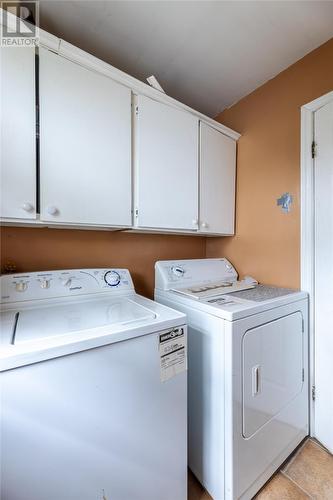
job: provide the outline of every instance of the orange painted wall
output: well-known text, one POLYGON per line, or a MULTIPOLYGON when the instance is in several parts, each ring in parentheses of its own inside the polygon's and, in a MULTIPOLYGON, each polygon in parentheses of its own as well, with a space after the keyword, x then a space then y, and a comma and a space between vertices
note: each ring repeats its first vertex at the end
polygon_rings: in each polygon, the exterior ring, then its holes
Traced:
POLYGON ((326 93, 333 90, 333 39, 312 52, 221 114, 217 119, 242 134, 238 144, 236 221, 236 236, 214 239, 207 239, 206 252, 207 257, 225 256, 231 260, 241 274, 251 274, 263 283, 294 287, 299 287, 300 283, 300 107, 326 93), (295 199, 290 214, 284 214, 276 204, 276 199, 285 192, 290 192, 295 199))
POLYGON ((138 292, 149 297, 153 296, 154 280, 154 265, 156 260, 184 258, 205 258, 205 239, 201 237, 141 234, 118 232, 50 229, 42 228, 26 228, 4 227, 1 231, 1 263, 2 271, 8 262, 15 264, 18 272, 44 270, 93 267, 111 267, 128 268, 132 274, 133 281, 138 292))
POLYGON ((242 133, 238 148, 236 222, 236 237, 206 238, 186 236, 156 235, 97 231, 18 228, 1 228, 1 270, 9 262, 15 263, 18 272, 79 267, 126 267, 131 271, 138 292, 152 297, 154 278, 154 262, 160 259, 216 257, 225 255, 233 262, 241 275, 251 274, 262 282, 285 286, 299 287, 300 277, 300 209, 299 205, 300 185, 300 106, 328 92, 333 90, 333 39, 326 43, 224 112, 217 118, 224 123, 242 133), (276 205, 276 199, 283 193, 288 191, 294 196, 294 202, 291 213, 285 215, 276 205))

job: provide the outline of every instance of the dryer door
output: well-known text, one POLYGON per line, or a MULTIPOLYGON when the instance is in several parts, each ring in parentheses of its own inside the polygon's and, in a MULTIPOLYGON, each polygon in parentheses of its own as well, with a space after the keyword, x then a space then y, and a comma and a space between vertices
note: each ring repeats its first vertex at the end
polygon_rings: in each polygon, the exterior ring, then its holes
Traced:
POLYGON ((243 399, 242 403, 243 417, 243 437, 249 438, 280 412, 301 392, 304 381, 303 358, 303 320, 301 312, 295 312, 284 317, 248 330, 244 334, 242 342, 242 371, 243 399))

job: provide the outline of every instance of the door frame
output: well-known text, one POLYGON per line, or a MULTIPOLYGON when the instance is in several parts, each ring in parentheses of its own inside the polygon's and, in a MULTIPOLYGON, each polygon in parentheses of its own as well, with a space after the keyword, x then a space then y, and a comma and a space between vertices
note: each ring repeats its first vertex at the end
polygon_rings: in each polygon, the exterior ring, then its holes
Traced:
POLYGON ((301 289, 309 293, 309 377, 310 385, 309 389, 310 405, 310 435, 314 437, 315 431, 315 405, 312 396, 312 391, 315 386, 315 325, 314 321, 315 317, 314 299, 315 287, 315 246, 314 181, 314 159, 312 154, 312 150, 314 138, 314 113, 320 108, 333 101, 333 91, 332 91, 320 97, 301 107, 301 200, 300 204, 301 212, 301 289))

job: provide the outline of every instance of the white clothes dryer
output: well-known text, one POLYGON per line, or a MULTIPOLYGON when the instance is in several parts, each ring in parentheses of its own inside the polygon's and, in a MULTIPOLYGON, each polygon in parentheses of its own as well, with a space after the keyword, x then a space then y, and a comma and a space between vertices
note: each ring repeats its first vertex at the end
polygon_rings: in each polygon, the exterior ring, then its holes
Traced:
POLYGON ((155 300, 187 314, 189 372, 188 376, 189 420, 189 467, 215 500, 251 499, 305 437, 308 432, 308 298, 305 292, 258 285, 250 278, 237 282, 237 273, 229 261, 222 259, 163 261, 156 263, 155 300))

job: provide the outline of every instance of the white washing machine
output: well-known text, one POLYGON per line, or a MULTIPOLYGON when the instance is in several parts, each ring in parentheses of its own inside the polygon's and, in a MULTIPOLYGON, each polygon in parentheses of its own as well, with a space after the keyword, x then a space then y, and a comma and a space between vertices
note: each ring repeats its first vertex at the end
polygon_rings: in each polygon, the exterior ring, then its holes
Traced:
POLYGON ((237 272, 226 259, 207 259, 201 260, 163 261, 156 263, 155 300, 187 314, 188 325, 189 389, 189 467, 215 500, 251 499, 308 433, 308 299, 306 293, 285 289, 256 285, 252 279, 237 282, 237 272))
POLYGON ((187 420, 186 319, 184 315, 136 294, 128 271, 124 269, 82 269, 21 274, 1 277, 1 337, 0 354, 1 400, 1 471, 0 499, 7 500, 187 500, 187 420))

